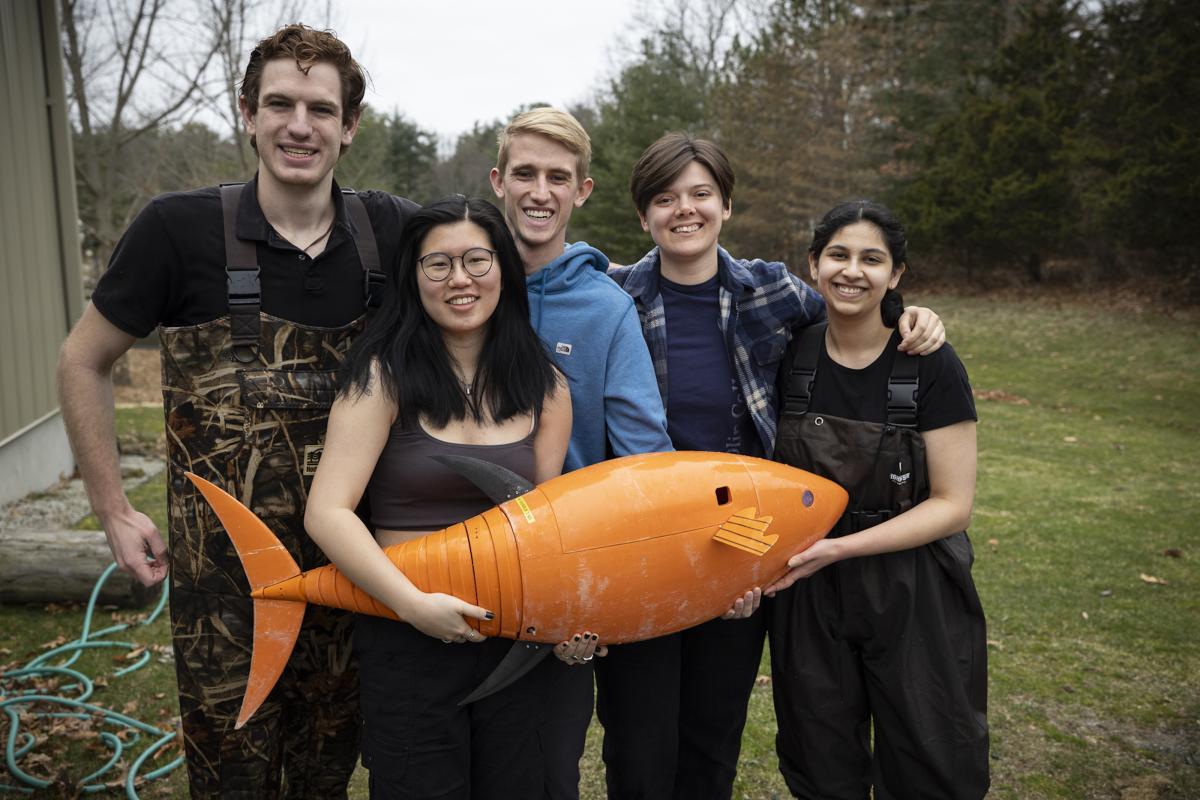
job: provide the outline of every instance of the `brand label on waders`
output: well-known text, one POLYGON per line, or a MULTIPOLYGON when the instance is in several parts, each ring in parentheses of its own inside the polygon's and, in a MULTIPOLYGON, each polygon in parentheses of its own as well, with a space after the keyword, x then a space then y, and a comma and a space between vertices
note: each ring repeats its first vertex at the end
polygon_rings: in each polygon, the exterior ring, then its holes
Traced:
POLYGON ((911 473, 909 472, 903 472, 902 460, 897 462, 897 471, 889 475, 890 480, 897 486, 903 486, 909 480, 911 473))
POLYGON ((305 446, 304 451, 303 474, 306 476, 311 476, 315 474, 323 451, 323 444, 305 446))

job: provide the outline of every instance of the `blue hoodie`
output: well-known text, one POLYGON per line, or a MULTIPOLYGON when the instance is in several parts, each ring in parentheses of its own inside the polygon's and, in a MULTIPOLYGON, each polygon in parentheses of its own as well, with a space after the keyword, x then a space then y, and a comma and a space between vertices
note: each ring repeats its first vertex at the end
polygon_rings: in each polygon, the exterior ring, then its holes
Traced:
POLYGON ((573 408, 573 426, 563 470, 570 471, 605 460, 610 455, 620 456, 672 450, 653 366, 632 299, 606 276, 608 257, 581 241, 566 247, 564 254, 526 278, 532 325, 549 349, 568 380, 573 408))

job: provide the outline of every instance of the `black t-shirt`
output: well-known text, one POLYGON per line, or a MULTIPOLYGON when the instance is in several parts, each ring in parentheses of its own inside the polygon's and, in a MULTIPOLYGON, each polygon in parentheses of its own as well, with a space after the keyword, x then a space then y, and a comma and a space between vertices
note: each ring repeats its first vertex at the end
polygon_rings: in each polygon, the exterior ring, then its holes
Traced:
MULTIPOLYGON (((172 327, 206 323, 228 314, 225 251, 220 191, 217 186, 190 191, 163 194, 153 199, 138 215, 123 236, 93 294, 92 303, 107 320, 130 335, 143 337, 159 326, 172 327)), ((364 313, 364 278, 342 192, 334 183, 335 222, 325 250, 313 259, 277 234, 266 219, 256 198, 256 179, 244 185, 236 223, 238 238, 256 242, 263 312, 304 326, 341 327, 364 313)), ((400 231, 409 215, 420 206, 411 201, 378 191, 358 192, 366 208, 378 246, 382 270, 390 272, 399 253, 400 231)))
POLYGON ((888 344, 873 363, 862 369, 853 369, 837 364, 828 356, 823 336, 809 410, 842 418, 882 423, 887 421, 887 389, 893 363, 896 358, 917 358, 918 366, 917 431, 928 431, 967 420, 978 420, 966 371, 951 346, 947 343, 929 356, 909 356, 896 351, 901 336, 894 332, 888 344))

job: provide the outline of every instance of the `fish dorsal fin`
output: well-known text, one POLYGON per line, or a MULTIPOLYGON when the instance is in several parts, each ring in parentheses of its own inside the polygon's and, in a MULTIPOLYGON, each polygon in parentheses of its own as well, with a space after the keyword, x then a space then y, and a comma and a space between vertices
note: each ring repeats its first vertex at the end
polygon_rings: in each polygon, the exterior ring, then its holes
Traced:
POLYGON ((767 534, 766 531, 773 519, 771 516, 757 517, 757 508, 749 507, 736 512, 723 522, 712 538, 718 542, 757 556, 761 556, 768 552, 779 538, 777 534, 767 534))
POLYGON ((497 505, 529 492, 535 487, 530 481, 506 468, 490 462, 468 456, 452 455, 433 455, 433 459, 457 472, 476 486, 497 505))

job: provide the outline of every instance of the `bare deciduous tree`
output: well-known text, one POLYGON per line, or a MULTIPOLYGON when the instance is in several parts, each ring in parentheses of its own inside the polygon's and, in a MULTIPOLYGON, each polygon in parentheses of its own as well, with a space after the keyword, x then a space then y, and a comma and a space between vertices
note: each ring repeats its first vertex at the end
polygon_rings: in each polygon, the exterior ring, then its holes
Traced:
MULTIPOLYGON (((248 175, 255 162, 242 135, 237 103, 237 83, 244 69, 247 51, 264 33, 312 12, 313 0, 60 0, 64 57, 75 132, 76 174, 88 277, 94 280, 126 225, 151 196, 167 189, 248 175), (228 140, 194 121, 204 113, 221 118, 228 140)), ((305 21, 318 25, 327 24, 333 7, 325 0, 322 13, 305 21)))
POLYGON ((187 121, 196 112, 208 69, 225 31, 207 28, 194 13, 196 7, 169 0, 61 0, 64 58, 76 131, 75 161, 86 247, 94 253, 93 264, 106 258, 121 231, 146 198, 139 186, 147 164, 133 153, 145 136, 166 125, 187 121))

